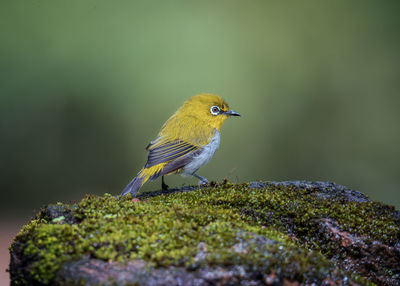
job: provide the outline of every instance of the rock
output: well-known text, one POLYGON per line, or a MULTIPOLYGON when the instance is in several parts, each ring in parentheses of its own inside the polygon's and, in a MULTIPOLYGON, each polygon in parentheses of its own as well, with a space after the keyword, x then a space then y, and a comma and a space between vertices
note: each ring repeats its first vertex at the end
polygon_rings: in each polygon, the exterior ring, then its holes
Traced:
POLYGON ((30 223, 23 227, 11 247, 10 276, 12 285, 313 285, 369 285, 373 282, 380 285, 400 285, 400 214, 394 207, 371 201, 361 193, 333 183, 297 181, 287 182, 253 182, 249 184, 234 184, 224 181, 204 188, 188 187, 142 194, 139 202, 132 202, 132 197, 87 196, 78 203, 71 205, 58 203, 43 208, 30 223))

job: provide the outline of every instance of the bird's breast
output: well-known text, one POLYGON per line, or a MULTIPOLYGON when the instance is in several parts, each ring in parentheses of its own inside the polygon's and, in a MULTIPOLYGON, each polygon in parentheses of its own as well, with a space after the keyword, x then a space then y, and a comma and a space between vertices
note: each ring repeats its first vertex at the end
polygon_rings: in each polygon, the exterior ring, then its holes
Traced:
POLYGON ((203 147, 201 148, 201 152, 200 152, 193 157, 191 162, 184 167, 182 171, 182 174, 191 175, 195 173, 200 167, 207 163, 212 158, 219 147, 220 143, 220 133, 216 129, 214 135, 212 138, 210 142, 203 147))

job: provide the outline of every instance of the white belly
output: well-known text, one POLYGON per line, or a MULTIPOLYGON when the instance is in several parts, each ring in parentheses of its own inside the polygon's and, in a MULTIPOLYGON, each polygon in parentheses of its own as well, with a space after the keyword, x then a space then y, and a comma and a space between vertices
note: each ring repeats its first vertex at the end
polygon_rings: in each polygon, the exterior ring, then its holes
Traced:
POLYGON ((203 147, 201 153, 194 157, 193 157, 192 161, 183 168, 182 173, 184 175, 191 175, 195 173, 200 167, 207 163, 212 158, 216 151, 219 147, 220 141, 220 133, 216 129, 213 137, 209 143, 203 147))

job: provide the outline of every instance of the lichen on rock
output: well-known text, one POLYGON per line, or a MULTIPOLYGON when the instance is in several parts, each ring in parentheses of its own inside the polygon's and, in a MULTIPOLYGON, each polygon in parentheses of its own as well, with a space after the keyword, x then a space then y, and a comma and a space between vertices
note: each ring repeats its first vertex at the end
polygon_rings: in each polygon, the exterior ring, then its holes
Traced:
POLYGON ((286 283, 309 284, 346 284, 365 285, 376 284, 398 285, 400 278, 400 214, 393 207, 371 201, 363 194, 332 183, 312 182, 254 182, 250 184, 233 184, 226 181, 200 189, 189 187, 143 195, 140 202, 133 202, 129 195, 122 198, 109 195, 99 196, 88 195, 78 203, 70 205, 60 203, 43 208, 30 223, 23 227, 11 247, 10 276, 13 285, 110 285, 116 284, 147 285, 179 285, 178 281, 185 281, 185 285, 255 285, 282 285, 286 283))

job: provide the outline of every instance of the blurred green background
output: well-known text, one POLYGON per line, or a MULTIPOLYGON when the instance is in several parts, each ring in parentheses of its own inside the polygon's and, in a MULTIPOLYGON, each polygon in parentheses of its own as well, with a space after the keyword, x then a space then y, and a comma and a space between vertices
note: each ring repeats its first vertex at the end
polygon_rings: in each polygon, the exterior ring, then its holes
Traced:
MULTIPOLYGON (((0 168, 1 210, 9 214, 29 215, 46 203, 78 200, 87 193, 100 194, 107 192, 117 195, 145 163, 147 154, 144 148, 155 137, 164 121, 189 97, 201 92, 217 93, 228 101, 232 109, 241 113, 244 117, 231 119, 223 126, 221 145, 213 160, 198 173, 212 180, 221 180, 225 177, 235 182, 258 180, 329 180, 364 192, 374 199, 400 207, 399 177, 400 141, 400 45, 399 34, 400 22, 398 1, 106 1, 53 1, 2 1, 0 5, 0 168)), ((171 176, 166 179, 170 186, 197 183, 197 180, 171 176)), ((144 191, 159 188, 160 181, 144 185, 144 191)))

